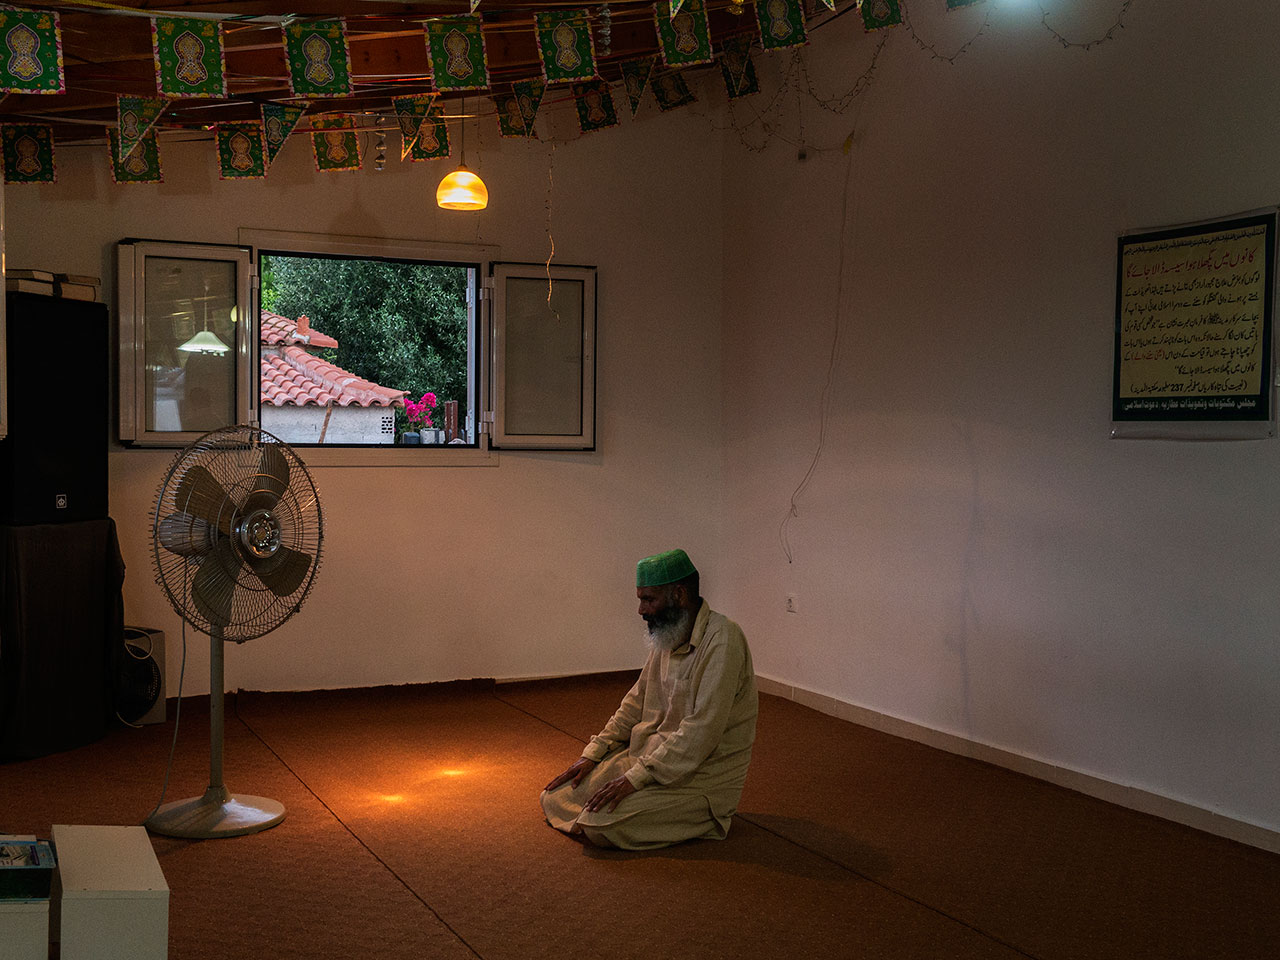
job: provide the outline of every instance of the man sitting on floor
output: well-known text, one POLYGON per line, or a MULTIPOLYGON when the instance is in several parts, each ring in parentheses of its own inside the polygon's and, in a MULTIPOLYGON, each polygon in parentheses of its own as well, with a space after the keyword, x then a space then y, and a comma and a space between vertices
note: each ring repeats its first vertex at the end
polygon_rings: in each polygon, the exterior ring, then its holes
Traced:
POLYGON ((699 574, 683 549, 643 558, 637 565, 638 611, 647 623, 650 653, 639 677, 603 730, 591 739, 580 758, 547 785, 540 798, 548 823, 567 834, 581 834, 594 845, 635 850, 661 847, 692 838, 725 839, 741 793, 750 759, 757 717, 757 694, 751 658, 743 632, 736 623, 711 610, 699 594, 699 574))

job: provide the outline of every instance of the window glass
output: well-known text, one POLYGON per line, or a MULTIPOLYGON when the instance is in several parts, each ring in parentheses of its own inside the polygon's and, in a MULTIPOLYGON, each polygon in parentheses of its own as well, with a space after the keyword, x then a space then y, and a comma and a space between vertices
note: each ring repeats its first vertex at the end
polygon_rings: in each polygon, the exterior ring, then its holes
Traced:
POLYGON ((205 432, 236 422, 236 326, 237 279, 235 262, 148 256, 145 271, 145 339, 144 354, 145 428, 149 431, 179 432, 205 432))
POLYGON ((506 432, 511 435, 577 435, 582 433, 584 282, 559 279, 549 284, 547 280, 524 277, 506 277, 505 330, 507 337, 504 406, 506 432))

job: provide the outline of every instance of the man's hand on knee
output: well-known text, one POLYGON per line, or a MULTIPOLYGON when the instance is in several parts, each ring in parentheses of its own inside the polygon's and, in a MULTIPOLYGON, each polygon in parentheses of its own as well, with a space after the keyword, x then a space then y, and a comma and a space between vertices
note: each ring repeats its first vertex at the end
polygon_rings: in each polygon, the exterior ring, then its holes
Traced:
POLYGON ((591 760, 585 757, 581 757, 545 786, 544 790, 548 791, 556 788, 567 782, 571 781, 574 788, 578 786, 583 778, 596 766, 597 761, 591 760))
POLYGON ((608 811, 612 812, 621 800, 637 790, 627 777, 621 776, 603 785, 584 805, 584 811, 596 811, 608 804, 608 811))

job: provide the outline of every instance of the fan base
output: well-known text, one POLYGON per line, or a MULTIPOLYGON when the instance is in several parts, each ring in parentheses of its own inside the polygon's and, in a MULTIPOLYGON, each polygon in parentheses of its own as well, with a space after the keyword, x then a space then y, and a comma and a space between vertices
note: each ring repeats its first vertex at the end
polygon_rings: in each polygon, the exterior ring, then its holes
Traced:
POLYGON ((203 797, 180 800, 163 805, 145 823, 146 828, 153 833, 180 838, 217 838, 247 835, 273 827, 285 819, 284 805, 272 799, 245 795, 230 796, 225 790, 211 788, 203 797))

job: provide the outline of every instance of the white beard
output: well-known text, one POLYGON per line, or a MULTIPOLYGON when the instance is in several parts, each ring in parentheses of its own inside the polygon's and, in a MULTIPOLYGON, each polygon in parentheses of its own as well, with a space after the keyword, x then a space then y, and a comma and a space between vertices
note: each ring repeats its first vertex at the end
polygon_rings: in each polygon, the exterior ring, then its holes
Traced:
POLYGON ((670 652, 682 645, 690 638, 694 614, 691 610, 685 609, 673 623, 662 625, 646 624, 645 640, 650 649, 662 652, 670 652))

